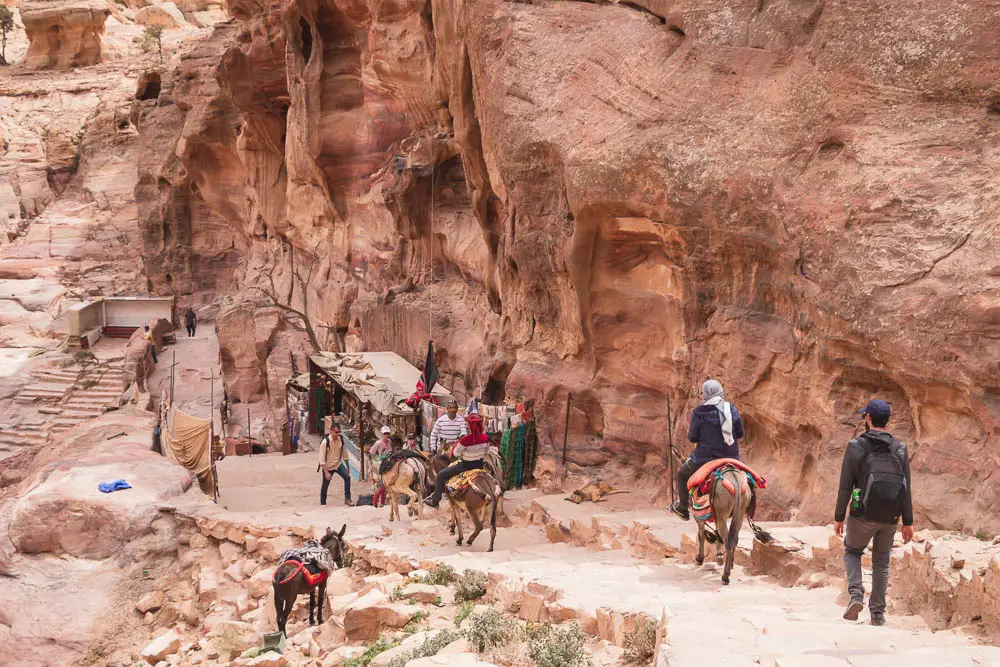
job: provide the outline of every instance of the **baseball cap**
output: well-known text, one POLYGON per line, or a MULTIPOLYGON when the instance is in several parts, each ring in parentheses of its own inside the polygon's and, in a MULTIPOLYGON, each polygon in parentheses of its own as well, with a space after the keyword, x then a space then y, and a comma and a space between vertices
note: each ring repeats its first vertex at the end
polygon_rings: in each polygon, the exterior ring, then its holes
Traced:
POLYGON ((382 426, 381 431, 381 433, 386 434, 387 434, 391 433, 391 429, 387 426, 382 426))
POLYGON ((859 413, 864 414, 869 414, 875 417, 889 417, 891 414, 891 408, 888 402, 878 399, 873 399, 863 409, 859 410, 859 413))

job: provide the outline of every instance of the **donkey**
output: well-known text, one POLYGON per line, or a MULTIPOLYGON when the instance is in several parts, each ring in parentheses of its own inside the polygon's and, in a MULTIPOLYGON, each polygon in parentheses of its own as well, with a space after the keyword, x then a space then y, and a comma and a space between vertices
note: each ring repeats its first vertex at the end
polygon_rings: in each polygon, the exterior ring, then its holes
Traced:
POLYGON ((717 534, 710 529, 705 521, 698 521, 698 554, 695 561, 700 566, 704 561, 705 542, 717 542, 717 550, 716 563, 724 565, 722 583, 728 585, 741 529, 752 497, 752 492, 745 471, 731 469, 724 472, 715 482, 710 500, 717 534), (723 544, 725 548, 725 555, 723 560, 723 544))
MULTIPOLYGON (((466 488, 453 493, 445 486, 445 494, 448 499, 451 512, 449 527, 453 535, 457 531, 458 538, 455 544, 462 546, 464 539, 459 509, 463 510, 473 522, 474 530, 465 543, 470 546, 482 531, 489 511, 489 516, 491 537, 488 551, 492 552, 494 548, 498 510, 502 501, 502 489, 492 474, 484 470, 466 488)), ((449 460, 440 454, 432 459, 431 466, 435 476, 448 465, 449 460)))
POLYGON ((284 552, 272 578, 278 629, 281 634, 285 634, 286 624, 297 597, 304 593, 309 593, 309 624, 314 625, 314 608, 316 608, 316 592, 319 598, 318 611, 318 624, 323 624, 323 603, 325 599, 327 574, 335 568, 343 568, 345 547, 343 539, 346 529, 346 523, 338 533, 329 528, 318 543, 311 539, 305 547, 284 552), (312 575, 307 568, 310 563, 325 566, 319 575, 312 575))
POLYGON ((425 495, 425 479, 427 474, 426 458, 415 452, 413 456, 397 460, 380 477, 381 482, 388 492, 390 504, 390 523, 396 518, 401 519, 399 508, 399 496, 404 493, 410 498, 406 506, 410 517, 417 515, 419 519, 423 519, 423 499, 425 495))

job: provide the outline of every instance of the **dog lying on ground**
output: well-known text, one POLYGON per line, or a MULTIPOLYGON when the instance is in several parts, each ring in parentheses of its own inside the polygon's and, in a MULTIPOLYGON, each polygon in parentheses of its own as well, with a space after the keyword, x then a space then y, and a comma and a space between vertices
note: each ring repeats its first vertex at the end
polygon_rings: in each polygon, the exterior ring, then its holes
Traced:
POLYGON ((585 501, 601 502, 605 496, 621 493, 629 493, 625 490, 615 489, 605 482, 592 482, 571 493, 565 500, 577 504, 579 504, 585 501))

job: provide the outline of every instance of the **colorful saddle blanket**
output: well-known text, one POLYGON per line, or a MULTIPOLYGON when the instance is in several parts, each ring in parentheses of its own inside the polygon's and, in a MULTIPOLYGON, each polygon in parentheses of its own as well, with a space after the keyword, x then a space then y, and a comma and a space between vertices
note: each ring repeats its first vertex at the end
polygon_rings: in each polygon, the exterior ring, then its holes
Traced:
POLYGON ((486 471, 482 469, 474 469, 459 474, 449 480, 446 484, 447 489, 449 493, 457 493, 466 489, 473 481, 486 474, 486 471))
POLYGON ((292 580, 301 571, 307 583, 311 586, 317 586, 328 578, 328 572, 320 568, 314 562, 304 563, 293 558, 289 558, 284 562, 297 566, 294 570, 280 581, 277 580, 277 569, 273 579, 275 583, 282 584, 292 580))
POLYGON ((766 480, 752 471, 749 467, 734 459, 722 459, 704 464, 689 480, 688 485, 692 514, 697 521, 705 522, 712 521, 714 517, 711 500, 715 484, 720 481, 732 492, 736 491, 727 480, 723 479, 723 475, 731 470, 746 474, 751 491, 751 500, 746 514, 753 520, 756 507, 756 488, 766 488, 766 480))

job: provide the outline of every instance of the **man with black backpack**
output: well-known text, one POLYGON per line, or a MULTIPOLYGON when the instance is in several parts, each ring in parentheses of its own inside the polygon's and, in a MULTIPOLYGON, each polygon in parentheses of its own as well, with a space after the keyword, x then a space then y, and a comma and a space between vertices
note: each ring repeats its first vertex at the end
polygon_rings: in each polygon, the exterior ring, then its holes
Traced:
POLYGON ((842 618, 855 621, 863 608, 864 591, 861 562, 864 549, 872 542, 872 590, 869 602, 872 626, 885 625, 885 598, 888 581, 891 551, 897 524, 901 516, 903 543, 908 543, 913 537, 913 518, 909 462, 906 446, 885 430, 892 410, 887 402, 875 399, 859 412, 865 415, 866 432, 849 443, 844 457, 835 514, 835 530, 838 537, 844 537, 845 554, 844 559, 851 601, 842 618), (849 503, 850 516, 844 525, 849 503))

